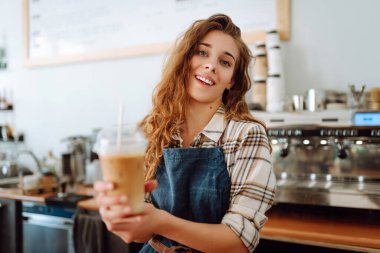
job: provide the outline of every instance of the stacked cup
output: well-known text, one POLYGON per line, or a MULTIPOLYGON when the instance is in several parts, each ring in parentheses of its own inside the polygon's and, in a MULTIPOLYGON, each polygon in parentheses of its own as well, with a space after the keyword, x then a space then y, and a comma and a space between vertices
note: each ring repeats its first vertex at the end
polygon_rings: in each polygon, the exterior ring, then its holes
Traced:
POLYGON ((267 61, 267 56, 266 52, 265 43, 261 41, 257 41, 255 45, 255 49, 253 54, 254 58, 254 62, 252 70, 253 74, 252 98, 253 106, 254 104, 254 109, 259 110, 266 110, 266 101, 267 97, 266 92, 266 82, 268 70, 267 61))
POLYGON ((266 44, 268 55, 268 69, 267 88, 266 92, 267 96, 267 101, 266 110, 269 112, 279 112, 283 111, 284 105, 285 90, 284 75, 283 64, 281 55, 280 40, 277 31, 273 30, 267 32, 266 37, 266 44))

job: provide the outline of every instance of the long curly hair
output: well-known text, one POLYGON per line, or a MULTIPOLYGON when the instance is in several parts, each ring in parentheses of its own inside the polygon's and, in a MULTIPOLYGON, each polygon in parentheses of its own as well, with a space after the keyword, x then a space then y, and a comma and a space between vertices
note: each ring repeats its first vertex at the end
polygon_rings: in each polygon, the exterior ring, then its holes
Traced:
POLYGON ((227 120, 233 119, 237 119, 257 122, 265 127, 263 123, 256 119, 250 114, 245 98, 245 94, 251 88, 251 83, 248 71, 252 55, 247 45, 242 41, 240 28, 235 25, 229 17, 223 14, 216 14, 206 19, 195 21, 190 27, 176 42, 174 48, 164 67, 161 81, 157 85, 154 91, 152 102, 153 106, 150 112, 143 120, 140 124, 149 143, 146 151, 145 162, 147 170, 146 173, 146 179, 153 179, 155 176, 156 169, 162 157, 163 149, 175 145, 177 141, 173 139, 173 135, 180 132, 181 127, 185 121, 185 108, 187 100, 186 84, 190 70, 190 59, 195 53, 198 45, 208 32, 215 30, 221 31, 231 36, 234 40, 239 50, 239 54, 234 71, 233 77, 234 83, 231 89, 224 91, 222 99, 225 110, 225 116, 227 120))

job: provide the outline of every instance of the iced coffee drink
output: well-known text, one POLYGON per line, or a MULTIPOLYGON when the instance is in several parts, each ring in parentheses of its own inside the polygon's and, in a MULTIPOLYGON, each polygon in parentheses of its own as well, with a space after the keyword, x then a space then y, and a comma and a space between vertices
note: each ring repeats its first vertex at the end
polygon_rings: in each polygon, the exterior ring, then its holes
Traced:
POLYGON ((142 204, 144 197, 144 154, 116 154, 114 155, 106 155, 100 156, 100 160, 104 179, 106 181, 110 181, 115 183, 115 189, 109 194, 114 195, 127 195, 129 204, 132 208, 132 212, 136 213, 142 211, 142 204))
MULTIPOLYGON (((95 150, 99 156, 104 180, 115 183, 115 189, 109 192, 110 195, 126 195, 128 198, 128 204, 131 208, 132 213, 136 214, 143 210, 144 196, 144 155, 146 142, 141 133, 136 127, 130 126, 124 126, 121 133, 117 134, 118 128, 104 129, 99 134, 95 146, 95 150)), ((121 206, 113 206, 112 209, 119 208, 124 208, 121 206)))

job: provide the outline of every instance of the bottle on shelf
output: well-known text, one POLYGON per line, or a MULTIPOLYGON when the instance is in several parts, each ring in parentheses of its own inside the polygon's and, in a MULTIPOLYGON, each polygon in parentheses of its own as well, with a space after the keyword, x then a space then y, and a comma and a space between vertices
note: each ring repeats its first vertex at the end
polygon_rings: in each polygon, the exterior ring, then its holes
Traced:
POLYGON ((7 54, 6 43, 6 39, 5 34, 3 34, 1 39, 0 40, 0 71, 6 69, 7 67, 7 54))
POLYGON ((21 133, 17 133, 15 130, 14 119, 14 111, 13 96, 12 89, 8 88, 3 88, 0 92, 0 141, 7 142, 18 142, 23 141, 23 136, 21 133))
POLYGON ((13 90, 4 88, 2 92, 0 94, 0 110, 13 110, 13 96, 12 91, 13 90))

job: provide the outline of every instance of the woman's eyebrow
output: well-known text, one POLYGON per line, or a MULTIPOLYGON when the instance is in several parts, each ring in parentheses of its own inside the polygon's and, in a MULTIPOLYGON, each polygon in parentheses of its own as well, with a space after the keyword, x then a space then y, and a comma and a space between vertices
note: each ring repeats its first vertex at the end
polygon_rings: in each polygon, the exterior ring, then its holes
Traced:
MULTIPOLYGON (((202 42, 198 44, 211 48, 212 48, 212 45, 207 43, 202 42)), ((235 57, 230 53, 230 52, 226 51, 223 53, 233 58, 234 61, 236 61, 235 57)))

